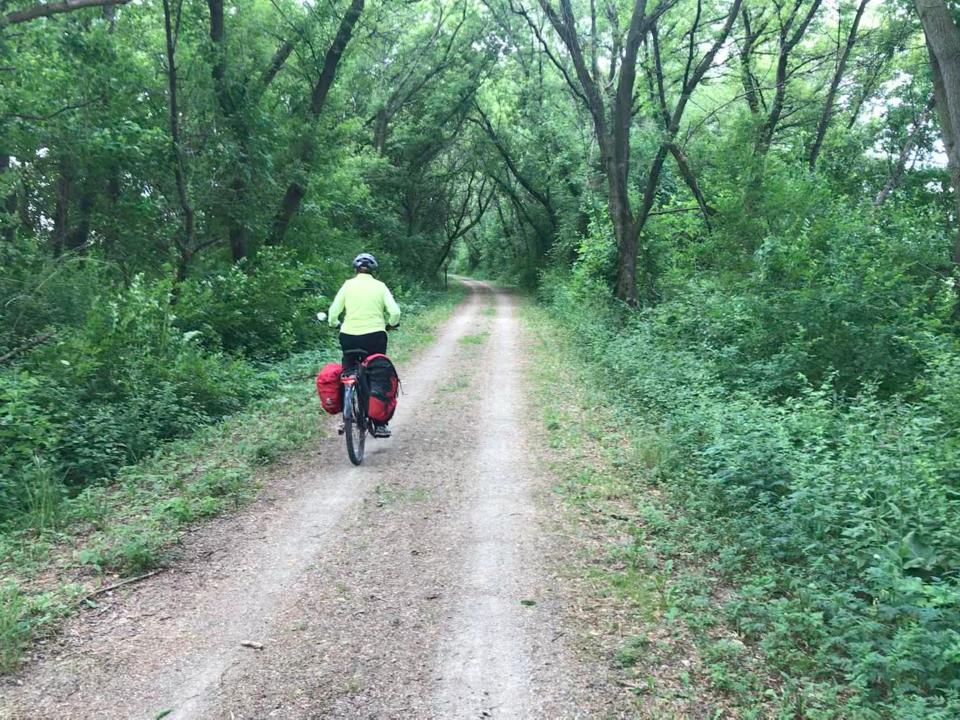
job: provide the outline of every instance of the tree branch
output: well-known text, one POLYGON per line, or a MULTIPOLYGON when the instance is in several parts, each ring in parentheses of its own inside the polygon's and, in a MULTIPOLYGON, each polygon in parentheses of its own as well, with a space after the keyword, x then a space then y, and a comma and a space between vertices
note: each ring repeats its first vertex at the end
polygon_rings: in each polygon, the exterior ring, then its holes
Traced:
POLYGON ((63 0, 62 2, 46 3, 39 4, 23 10, 11 12, 0 18, 0 27, 17 24, 37 19, 75 11, 87 8, 126 5, 131 0, 63 0))
POLYGON ((44 122, 50 120, 68 112, 89 106, 102 99, 101 97, 96 99, 69 105, 47 114, 41 115, 18 113, 8 113, 3 115, 1 119, 16 119, 28 121, 44 122))
POLYGON ((0 364, 5 363, 17 355, 22 353, 46 342, 56 336, 56 330, 39 335, 32 338, 22 345, 14 348, 0 356, 0 364))
POLYGON ((887 200, 899 183, 906 168, 906 163, 916 144, 919 135, 930 116, 935 105, 935 96, 932 94, 924 109, 914 121, 913 127, 902 148, 896 164, 886 184, 877 195, 874 201, 874 206, 879 207, 887 200))

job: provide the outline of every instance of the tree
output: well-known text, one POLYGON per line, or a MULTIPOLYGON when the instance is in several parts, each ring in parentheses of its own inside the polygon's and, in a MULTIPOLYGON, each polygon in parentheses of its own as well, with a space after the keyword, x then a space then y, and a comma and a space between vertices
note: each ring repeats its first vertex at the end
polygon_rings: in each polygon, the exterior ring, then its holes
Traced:
POLYGON ((935 98, 931 95, 930 99, 914 120, 887 181, 884 186, 874 199, 874 205, 878 207, 886 201, 899 184, 905 173, 908 162, 916 147, 918 139, 924 128, 935 106, 935 98))
POLYGON ((178 1, 175 18, 171 8, 170 0, 163 0, 164 22, 166 45, 170 146, 173 169, 183 225, 182 233, 174 233, 175 243, 179 252, 179 259, 177 267, 177 277, 181 280, 185 279, 190 261, 198 250, 196 234, 195 213, 189 194, 180 127, 178 68, 176 60, 176 48, 181 22, 183 0, 178 1))
MULTIPOLYGON (((960 132, 960 31, 946 3, 941 0, 916 0, 915 4, 923 27, 929 55, 935 101, 948 162, 958 215, 960 217, 960 132)), ((953 261, 960 264, 960 229, 953 251, 953 261)))
POLYGON ((369 65, 377 99, 374 110, 367 122, 372 128, 373 147, 381 155, 386 155, 392 124, 400 113, 420 96, 433 90, 432 86, 443 82, 445 77, 458 72, 469 72, 472 53, 471 45, 479 38, 466 0, 459 0, 449 9, 441 2, 437 2, 425 18, 422 9, 414 5, 412 14, 396 13, 397 26, 384 30, 386 46, 376 48, 377 60, 369 65), (418 28, 417 20, 422 20, 418 28))
POLYGON ((816 135, 811 146, 808 162, 811 170, 815 169, 818 157, 831 120, 832 120, 837 93, 849 59, 857 38, 859 27, 869 0, 860 0, 843 49, 839 54, 835 71, 832 78, 821 115, 817 125, 816 135))
MULTIPOLYGON (((315 124, 322 113, 330 90, 336 77, 337 69, 353 33, 354 28, 362 13, 364 6, 364 0, 352 0, 324 57, 320 73, 312 88, 309 105, 309 123, 294 153, 293 162, 309 167, 315 156, 316 140, 314 136, 315 124)), ((298 211, 307 190, 305 178, 296 177, 289 183, 276 213, 266 244, 275 246, 281 244, 291 221, 298 211)))
MULTIPOLYGON (((631 131, 635 114, 635 84, 639 52, 647 35, 654 31, 660 18, 676 5, 676 0, 663 0, 648 14, 646 0, 636 0, 630 15, 625 36, 621 35, 617 15, 611 10, 612 40, 614 51, 606 60, 609 66, 605 74, 600 69, 595 5, 591 4, 591 26, 586 42, 581 40, 571 0, 560 0, 559 12, 546 0, 540 0, 541 7, 564 46, 573 64, 572 73, 551 54, 552 60, 568 82, 574 95, 584 104, 591 116, 596 141, 600 149, 600 162, 607 184, 607 204, 618 246, 616 295, 630 305, 638 304, 637 274, 640 236, 652 209, 662 167, 667 154, 673 154, 701 205, 706 205, 682 152, 674 143, 688 100, 711 66, 739 11, 741 0, 734 0, 723 20, 722 28, 703 56, 699 55, 695 38, 704 21, 702 3, 698 1, 689 33, 690 39, 677 102, 671 110, 668 106, 663 77, 663 63, 659 62, 653 72, 659 79, 658 114, 662 121, 664 137, 649 167, 640 207, 635 211, 630 200, 631 131)), ((652 273, 647 269, 644 287, 647 300, 653 299, 652 273)), ((546 44, 530 14, 520 8, 525 17, 546 50, 546 44)), ((655 63, 660 57, 655 38, 655 63)))
POLYGON ((788 12, 784 15, 780 4, 776 2, 777 28, 777 53, 776 57, 774 95, 767 114, 760 124, 755 141, 755 154, 761 159, 768 153, 775 134, 784 114, 786 107, 788 84, 795 71, 790 64, 791 56, 804 37, 821 6, 823 0, 812 0, 804 12, 804 0, 795 0, 788 12))

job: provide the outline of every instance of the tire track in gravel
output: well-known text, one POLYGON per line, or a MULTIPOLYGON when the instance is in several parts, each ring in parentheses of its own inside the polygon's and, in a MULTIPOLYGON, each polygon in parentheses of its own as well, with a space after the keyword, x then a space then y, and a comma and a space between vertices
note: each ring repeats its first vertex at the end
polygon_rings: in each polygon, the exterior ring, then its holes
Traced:
POLYGON ((523 571, 522 558, 536 525, 519 419, 521 411, 517 383, 518 368, 523 367, 511 304, 504 295, 498 297, 491 351, 499 363, 499 372, 484 374, 484 396, 488 398, 477 418, 477 444, 465 489, 468 510, 461 530, 465 551, 458 597, 437 663, 442 678, 434 701, 438 714, 447 717, 528 717, 534 712, 534 694, 524 609, 535 607, 530 574, 523 571))
POLYGON ((575 654, 563 638, 568 633, 569 605, 574 601, 549 573, 551 564, 557 562, 558 538, 551 535, 553 520, 546 506, 542 450, 531 445, 535 438, 529 418, 539 409, 525 393, 524 376, 531 371, 513 297, 498 293, 489 354, 490 360, 481 377, 481 394, 485 399, 476 417, 475 450, 463 484, 459 528, 461 570, 435 662, 438 677, 432 692, 432 718, 582 718, 621 717, 623 711, 615 708, 620 693, 604 681, 604 669, 575 654))

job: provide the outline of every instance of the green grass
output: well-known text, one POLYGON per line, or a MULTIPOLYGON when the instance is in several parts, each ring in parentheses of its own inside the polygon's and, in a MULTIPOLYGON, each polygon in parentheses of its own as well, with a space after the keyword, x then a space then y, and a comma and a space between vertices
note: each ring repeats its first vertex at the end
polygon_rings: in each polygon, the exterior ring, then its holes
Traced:
POLYGON ((648 654, 650 645, 651 644, 649 638, 642 636, 633 636, 628 638, 617 652, 615 658, 616 663, 623 668, 634 667, 648 654))
POLYGON ((384 507, 400 503, 414 503, 423 502, 429 499, 431 493, 428 489, 421 487, 402 487, 382 484, 378 484, 374 489, 375 507, 384 507))
POLYGON ((472 377, 458 376, 438 387, 440 395, 448 395, 448 394, 462 391, 470 387, 472 377))
MULTIPOLYGON (((321 437, 320 411, 312 380, 319 365, 335 358, 334 353, 302 352, 264 371, 276 375, 276 391, 269 397, 187 439, 171 442, 143 462, 124 468, 112 484, 89 487, 74 499, 51 498, 43 466, 37 465, 31 526, 0 534, 0 653, 0 673, 14 671, 31 639, 56 631, 60 619, 77 609, 79 600, 108 575, 135 576, 168 563, 174 556, 176 544, 185 528, 221 513, 234 511, 257 496, 261 469, 321 437), (74 582, 82 577, 87 589, 74 582)), ((463 285, 453 283, 448 292, 406 310, 401 331, 390 335, 390 354, 403 372, 403 363, 435 339, 436 331, 466 294, 463 285)))
POLYGON ((465 335, 458 340, 459 344, 466 347, 483 345, 488 339, 490 334, 488 330, 486 330, 475 334, 465 335))

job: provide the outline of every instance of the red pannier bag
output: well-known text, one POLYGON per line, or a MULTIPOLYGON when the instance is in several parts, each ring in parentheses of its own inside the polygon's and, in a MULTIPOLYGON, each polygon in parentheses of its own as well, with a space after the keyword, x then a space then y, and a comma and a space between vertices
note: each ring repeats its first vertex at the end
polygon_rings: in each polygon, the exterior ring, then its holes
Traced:
POLYGON ((323 409, 330 414, 337 414, 342 411, 343 399, 341 376, 343 369, 342 365, 338 363, 328 363, 319 372, 316 379, 317 392, 323 409))
POLYGON ((364 374, 368 396, 368 417, 376 423, 386 423, 391 419, 395 411, 400 383, 395 367, 386 355, 380 354, 375 354, 367 357, 363 362, 364 374))

